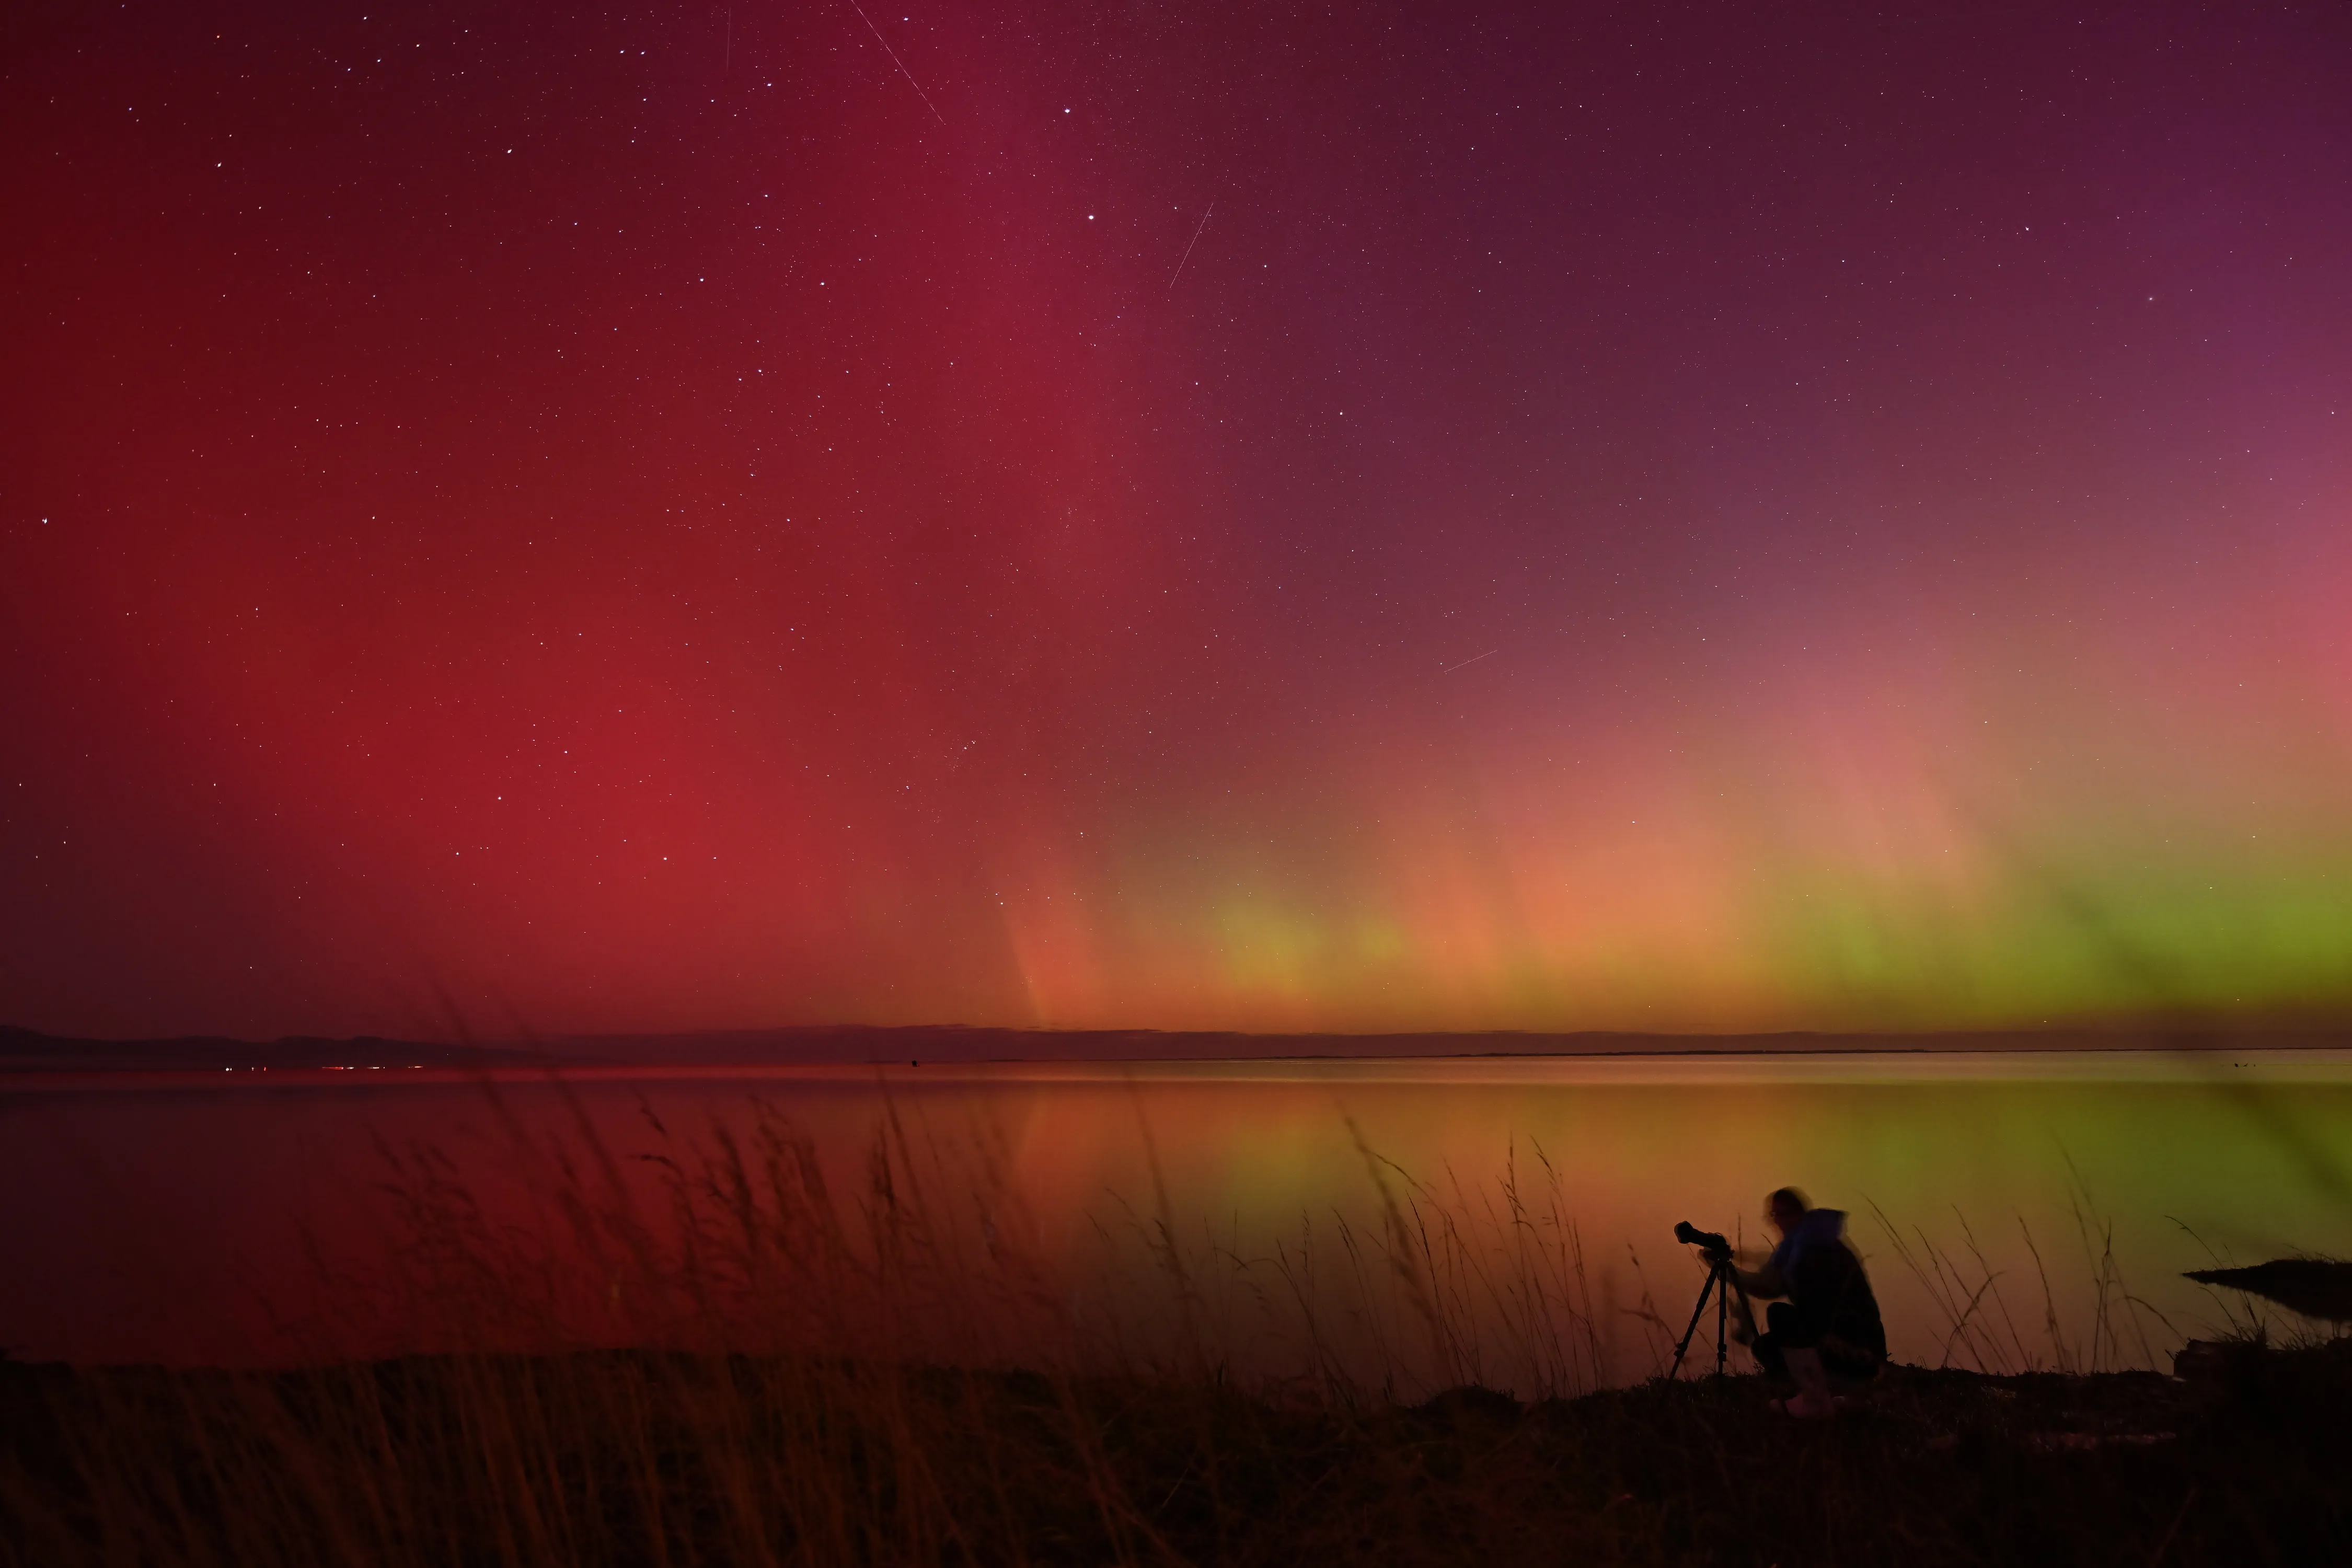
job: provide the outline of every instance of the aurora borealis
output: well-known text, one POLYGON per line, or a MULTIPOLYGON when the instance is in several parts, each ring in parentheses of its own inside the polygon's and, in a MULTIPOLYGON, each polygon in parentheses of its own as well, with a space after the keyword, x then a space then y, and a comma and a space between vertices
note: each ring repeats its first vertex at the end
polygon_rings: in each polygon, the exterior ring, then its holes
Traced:
POLYGON ((862 1021, 1265 1030, 1990 1028, 2183 1011, 2252 1017, 2337 1011, 2352 990, 2352 23, 2337 7, 1938 8, 987 5, 557 7, 32 6, 0 20, 0 172, 11 233, 0 284, 0 1022, 98 1034, 614 1030, 862 1021))

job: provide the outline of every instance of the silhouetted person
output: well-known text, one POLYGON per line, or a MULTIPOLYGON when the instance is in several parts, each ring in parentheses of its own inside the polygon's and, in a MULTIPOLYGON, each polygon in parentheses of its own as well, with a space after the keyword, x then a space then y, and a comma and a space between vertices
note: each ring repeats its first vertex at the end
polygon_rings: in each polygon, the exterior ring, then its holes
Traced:
POLYGON ((1886 1358, 1885 1332, 1876 1300, 1860 1260, 1844 1240, 1843 1211, 1811 1207, 1801 1191, 1785 1187, 1769 1194, 1766 1215, 1782 1238, 1769 1260, 1755 1271, 1734 1269, 1738 1285, 1751 1296, 1773 1300, 1767 1311, 1767 1331, 1755 1338, 1751 1349, 1767 1372, 1791 1378, 1799 1392, 1783 1407, 1799 1416, 1825 1416, 1834 1410, 1830 1377, 1866 1380, 1874 1376, 1886 1358))

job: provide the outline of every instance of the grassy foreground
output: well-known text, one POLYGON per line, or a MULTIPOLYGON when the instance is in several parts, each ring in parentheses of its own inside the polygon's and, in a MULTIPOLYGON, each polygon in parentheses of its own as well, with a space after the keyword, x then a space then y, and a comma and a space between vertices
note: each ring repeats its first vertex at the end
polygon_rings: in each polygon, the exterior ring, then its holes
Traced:
POLYGON ((2352 1558, 2352 1341, 2249 1354, 2202 1385, 2145 1373, 2010 1377, 1903 1369, 1831 1423, 1800 1426, 1774 1413, 1761 1378, 1651 1384, 1528 1405, 1472 1387, 1411 1407, 1234 1388, 1218 1378, 1055 1379, 1018 1373, 956 1373, 871 1363, 624 1352, 425 1358, 261 1374, 0 1366, 0 1561, 11 1564, 493 1564, 1312 1563, 2318 1563, 2352 1558))
POLYGON ((1774 1564, 2297 1564, 2352 1562, 2352 1340, 2273 1352, 2249 1341, 2195 1360, 2193 1382, 2119 1368, 2159 1364, 2099 1223, 2084 1226, 2095 1316, 2066 1334, 2040 1268, 2047 1347, 2021 1333, 1991 1265, 1885 1226, 1898 1262, 1927 1285, 1948 1350, 1986 1370, 1898 1371, 1828 1424, 1790 1422, 1754 1376, 1606 1389, 1605 1316, 1673 1337, 1644 1290, 1638 1309, 1597 1298, 1559 1172, 1511 1150, 1489 1185, 1420 1184, 1358 1142, 1373 1202, 1360 1225, 1336 1212, 1258 1255, 1186 1244, 1164 1189, 1101 1231, 1106 1247, 1081 1268, 1034 1239, 1000 1146, 914 1137, 894 1110, 857 1169, 830 1168, 806 1133, 763 1108, 748 1130, 676 1138, 646 1110, 650 1147, 617 1151, 581 1118, 567 1140, 510 1116, 520 1175, 487 1194, 437 1150, 385 1150, 392 1248, 370 1270, 331 1277, 366 1314, 357 1342, 437 1352, 375 1361, 322 1346, 303 1371, 0 1366, 0 1566, 678 1568, 707 1564, 1479 1563, 1774 1564), (1522 1405, 1479 1384, 1555 1394, 1522 1405))

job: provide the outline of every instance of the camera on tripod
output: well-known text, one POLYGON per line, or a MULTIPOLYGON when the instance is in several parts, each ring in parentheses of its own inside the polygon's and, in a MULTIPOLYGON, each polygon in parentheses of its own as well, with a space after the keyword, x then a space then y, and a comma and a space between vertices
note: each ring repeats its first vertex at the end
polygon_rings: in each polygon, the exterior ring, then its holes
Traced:
POLYGON ((1712 1295, 1717 1303, 1716 1373, 1720 1376, 1726 1373, 1728 1346, 1730 1304, 1735 1293, 1741 1298, 1743 1321, 1747 1312, 1745 1293, 1733 1261, 1733 1246, 1723 1234, 1702 1231, 1686 1220, 1675 1224, 1674 1233, 1679 1242, 1698 1247, 1708 1268, 1707 1279, 1699 1295, 1689 1323, 1677 1345, 1668 1378, 1677 1375, 1712 1295))
POLYGON ((1700 1231, 1687 1220, 1676 1223, 1674 1233, 1677 1240, 1685 1244, 1698 1247, 1710 1263, 1729 1259, 1733 1250, 1731 1243, 1723 1234, 1700 1231))

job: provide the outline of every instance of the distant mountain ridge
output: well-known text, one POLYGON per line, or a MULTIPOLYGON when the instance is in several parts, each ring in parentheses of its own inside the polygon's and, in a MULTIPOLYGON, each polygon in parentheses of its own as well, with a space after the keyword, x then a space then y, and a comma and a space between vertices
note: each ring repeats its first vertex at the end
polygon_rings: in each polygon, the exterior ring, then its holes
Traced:
POLYGON ((294 1036, 261 1043, 206 1035, 148 1040, 81 1039, 0 1025, 0 1072, 54 1072, 560 1068, 564 1067, 762 1067, 1025 1061, 1179 1061, 1643 1055, 1780 1055, 1799 1053, 2266 1048, 2340 1047, 2352 1042, 2352 1028, 2153 1026, 1895 1034, 1803 1032, 1728 1035, 1664 1035, 1625 1032, 1530 1033, 1259 1034, 1206 1031, 1018 1029, 959 1026, 836 1026, 663 1034, 553 1037, 540 1040, 458 1043, 294 1036))
POLYGON ((0 1026, 0 1072, 384 1069, 416 1068, 511 1067, 547 1063, 547 1054, 524 1048, 398 1041, 372 1037, 340 1039, 314 1037, 289 1037, 264 1043, 205 1036, 128 1041, 56 1037, 19 1027, 0 1026))

